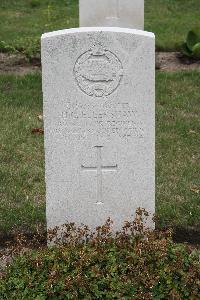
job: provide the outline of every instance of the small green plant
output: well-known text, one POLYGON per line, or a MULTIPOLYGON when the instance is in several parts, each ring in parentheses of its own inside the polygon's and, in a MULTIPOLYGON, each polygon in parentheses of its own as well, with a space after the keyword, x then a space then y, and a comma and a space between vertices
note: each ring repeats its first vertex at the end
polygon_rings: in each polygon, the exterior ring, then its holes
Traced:
POLYGON ((19 38, 16 42, 16 50, 21 53, 25 55, 26 58, 29 62, 40 61, 40 38, 19 38))
POLYGON ((40 62, 40 38, 33 38, 29 39, 26 39, 26 45, 23 51, 23 52, 27 58, 29 62, 34 62, 32 61, 39 60, 40 62))
MULTIPOLYGON (((198 299, 200 291, 200 276, 199 251, 194 251, 182 245, 172 243, 170 231, 164 233, 145 230, 144 221, 147 214, 144 210, 138 208, 136 220, 130 222, 126 222, 121 231, 113 235, 111 230, 112 224, 110 219, 102 226, 98 227, 95 232, 91 232, 86 226, 78 227, 74 224, 65 224, 65 234, 57 242, 56 246, 33 251, 14 259, 14 263, 7 269, 0 281, 0 299, 16 300, 21 299, 66 299, 70 300, 77 299, 117 299, 157 300, 174 299, 181 300, 198 299)), ((55 238, 56 229, 49 232, 49 238, 55 238)), ((24 241, 22 236, 18 240, 21 247, 24 241)))
POLYGON ((186 41, 182 44, 182 53, 188 57, 194 58, 196 59, 200 59, 200 30, 194 29, 195 30, 190 30, 187 35, 186 41))
POLYGON ((16 45, 15 47, 6 43, 5 41, 0 41, 0 52, 8 53, 12 53, 16 54, 19 53, 24 54, 26 58, 29 62, 40 61, 40 38, 21 38, 16 41, 16 45))
POLYGON ((0 52, 4 52, 5 53, 9 52, 11 53, 15 53, 18 51, 15 49, 16 48, 8 44, 4 41, 0 41, 0 52))

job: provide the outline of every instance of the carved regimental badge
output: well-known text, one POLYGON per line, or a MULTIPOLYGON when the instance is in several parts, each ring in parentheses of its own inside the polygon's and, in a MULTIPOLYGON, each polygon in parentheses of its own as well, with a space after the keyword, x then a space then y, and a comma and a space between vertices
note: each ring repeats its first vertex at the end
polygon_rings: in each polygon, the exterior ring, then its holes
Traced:
POLYGON ((122 65, 120 61, 117 56, 110 51, 104 49, 100 46, 96 47, 86 52, 80 56, 77 60, 75 64, 74 70, 74 74, 78 85, 83 92, 90 96, 99 97, 107 96, 114 92, 119 85, 123 74, 123 70, 122 65))

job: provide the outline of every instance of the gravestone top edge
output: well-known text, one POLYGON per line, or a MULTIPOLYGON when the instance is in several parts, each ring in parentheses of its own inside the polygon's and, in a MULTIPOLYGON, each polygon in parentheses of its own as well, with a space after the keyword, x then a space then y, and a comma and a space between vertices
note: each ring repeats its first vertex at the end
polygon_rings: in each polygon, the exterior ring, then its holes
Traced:
POLYGON ((107 32, 126 33, 133 34, 141 36, 144 36, 155 39, 155 37, 154 33, 136 29, 125 28, 117 27, 81 27, 79 28, 75 28, 60 30, 46 33, 42 34, 42 35, 41 39, 43 40, 44 39, 58 36, 68 34, 78 33, 82 33, 103 32, 107 32))

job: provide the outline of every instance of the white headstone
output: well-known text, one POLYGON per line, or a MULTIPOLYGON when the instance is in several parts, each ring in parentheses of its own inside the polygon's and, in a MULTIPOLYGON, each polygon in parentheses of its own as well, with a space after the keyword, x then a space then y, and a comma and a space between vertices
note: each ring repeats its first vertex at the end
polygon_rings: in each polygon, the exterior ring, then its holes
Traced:
POLYGON ((79 0, 79 11, 80 27, 91 27, 96 26, 115 27, 119 27, 139 29, 144 30, 144 0, 79 0))
POLYGON ((154 96, 155 43, 153 34, 136 30, 117 28, 79 28, 47 33, 42 36, 42 53, 45 141, 47 208, 47 227, 52 228, 70 222, 83 223, 93 228, 104 223, 109 216, 114 222, 114 230, 118 230, 125 220, 129 220, 133 218, 138 207, 146 208, 149 212, 154 213, 155 198, 154 145, 155 141, 154 106, 154 96))

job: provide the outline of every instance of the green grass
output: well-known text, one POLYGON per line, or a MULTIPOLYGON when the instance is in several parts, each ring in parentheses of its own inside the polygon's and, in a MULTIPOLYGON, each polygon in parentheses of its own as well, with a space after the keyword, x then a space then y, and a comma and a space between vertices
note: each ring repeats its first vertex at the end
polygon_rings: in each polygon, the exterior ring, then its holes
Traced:
POLYGON ((39 4, 34 8, 31 4, 36 2, 33 0, 1 0, 0 5, 0 41, 4 41, 0 45, 0 49, 5 50, 15 48, 21 52, 23 52, 29 57, 37 56, 38 52, 40 52, 40 38, 42 33, 60 29, 78 26, 78 0, 41 0, 35 1, 39 4))
POLYGON ((43 135, 34 135, 30 132, 33 127, 42 126, 37 117, 42 109, 41 80, 39 75, 25 76, 27 77, 4 76, 0 76, 0 104, 1 110, 0 126, 1 130, 0 139, 0 163, 1 161, 0 174, 0 229, 6 232, 21 226, 26 230, 32 229, 35 224, 45 221, 44 211, 45 212, 44 196, 45 192, 44 187, 44 170, 43 135))
MULTIPOLYGON (((43 126, 36 117, 42 110, 41 76, 36 74, 23 76, 5 75, 0 75, 0 109, 1 113, 0 124, 1 131, 0 138, 0 160, 1 164, 0 171, 0 232, 8 232, 19 227, 28 230, 33 230, 39 222, 45 224, 45 201, 44 168, 43 134, 31 134, 31 128, 43 126)), ((200 140, 199 136, 200 128, 199 120, 200 116, 199 103, 200 75, 197 71, 185 73, 157 73, 157 159, 157 201, 156 206, 160 219, 159 224, 163 227, 168 225, 175 226, 200 226, 200 199, 198 191, 199 181, 200 170, 199 159, 200 140)))
POLYGON ((157 211, 161 217, 160 224, 164 226, 166 225, 195 226, 200 225, 200 187, 199 183, 200 171, 200 135, 200 99, 199 95, 200 83, 200 73, 196 72, 186 72, 177 74, 163 73, 157 73, 157 121, 156 125, 157 131, 157 187, 157 211))
POLYGON ((196 27, 200 28, 200 6, 198 0, 145 0, 145 28, 146 30, 154 32, 156 36, 156 45, 158 49, 163 50, 173 50, 180 49, 181 43, 185 40, 187 32, 193 28, 196 27))
MULTIPOLYGON (((6 51, 10 51, 15 48, 24 53, 30 58, 37 55, 40 51, 40 37, 42 33, 50 31, 78 26, 78 0, 0 0, 0 42, 0 49, 6 51)), ((195 0, 145 0, 145 29, 156 33, 156 42, 157 48, 164 50, 171 50, 178 49, 185 38, 188 31, 194 27, 200 27, 200 8, 199 1, 195 0)))

